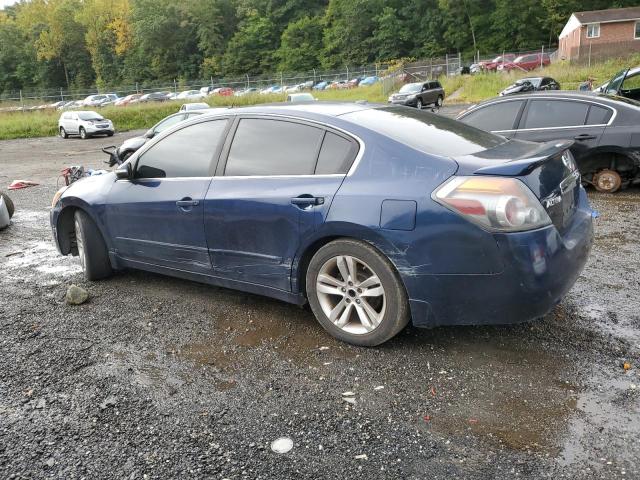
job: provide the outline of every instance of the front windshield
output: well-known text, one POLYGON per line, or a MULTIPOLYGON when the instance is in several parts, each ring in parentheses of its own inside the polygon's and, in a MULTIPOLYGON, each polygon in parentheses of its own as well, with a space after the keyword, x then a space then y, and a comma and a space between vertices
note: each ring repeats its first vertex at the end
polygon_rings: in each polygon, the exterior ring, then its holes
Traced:
POLYGON ((622 84, 629 70, 630 69, 624 69, 616 74, 606 87, 605 93, 615 94, 619 91, 622 84))
POLYGON ((407 84, 402 87, 399 91, 399 93, 414 93, 419 92, 421 88, 421 84, 417 83, 412 83, 414 84, 407 84))
POLYGON ((296 100, 314 100, 314 98, 311 94, 305 93, 301 94, 299 94, 292 97, 296 100))
POLYGON ((79 111, 78 116, 81 120, 103 120, 102 116, 95 112, 80 112, 79 111))

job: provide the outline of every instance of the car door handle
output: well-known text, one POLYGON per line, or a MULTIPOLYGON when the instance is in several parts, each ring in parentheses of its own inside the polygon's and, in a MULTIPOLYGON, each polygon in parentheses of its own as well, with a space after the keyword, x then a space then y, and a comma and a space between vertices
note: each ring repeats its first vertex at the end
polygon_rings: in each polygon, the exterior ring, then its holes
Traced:
POLYGON ((584 140, 588 140, 597 138, 597 136, 588 134, 581 134, 576 136, 575 135, 574 139, 579 141, 584 140))
POLYGON ((311 205, 315 206, 324 204, 324 197, 314 197, 309 195, 307 196, 302 196, 291 198, 291 203, 295 205, 302 206, 306 206, 311 205))
POLYGON ((189 207, 196 206, 200 203, 199 202, 198 200, 187 199, 183 199, 175 202, 178 207, 189 207))

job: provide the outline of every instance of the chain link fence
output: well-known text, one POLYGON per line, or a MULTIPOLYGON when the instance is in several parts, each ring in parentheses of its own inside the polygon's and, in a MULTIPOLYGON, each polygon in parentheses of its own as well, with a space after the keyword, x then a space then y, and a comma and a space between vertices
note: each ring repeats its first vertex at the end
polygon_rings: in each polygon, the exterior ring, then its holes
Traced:
POLYGON ((89 95, 101 93, 114 93, 121 97, 131 94, 141 94, 160 91, 176 93, 187 90, 198 90, 203 87, 218 88, 227 87, 237 91, 253 88, 260 90, 269 87, 277 87, 283 90, 288 87, 305 84, 305 88, 323 82, 345 82, 357 78, 375 77, 379 80, 383 94, 387 95, 403 83, 418 82, 461 73, 464 68, 500 57, 512 59, 521 55, 541 53, 550 57, 553 62, 556 56, 555 50, 550 50, 542 47, 536 50, 507 50, 500 52, 486 53, 477 51, 472 58, 464 57, 459 54, 402 63, 398 62, 391 64, 384 63, 330 70, 315 70, 293 73, 275 73, 260 75, 246 75, 235 77, 216 78, 189 80, 174 80, 170 82, 144 82, 107 88, 66 89, 58 88, 34 90, 6 91, 0 94, 0 105, 6 109, 26 109, 62 101, 81 100, 89 95))

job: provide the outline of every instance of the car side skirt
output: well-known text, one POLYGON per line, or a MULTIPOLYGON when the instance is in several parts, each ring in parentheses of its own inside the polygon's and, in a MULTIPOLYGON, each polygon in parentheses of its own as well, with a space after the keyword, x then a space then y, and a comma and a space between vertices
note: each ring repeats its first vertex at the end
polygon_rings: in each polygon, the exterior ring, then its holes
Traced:
POLYGON ((147 271, 184 279, 215 286, 237 290, 262 296, 266 296, 297 305, 305 305, 306 299, 303 295, 266 286, 228 279, 207 274, 187 271, 179 269, 151 264, 135 260, 127 259, 110 252, 109 254, 112 266, 117 269, 121 269, 128 268, 147 271))

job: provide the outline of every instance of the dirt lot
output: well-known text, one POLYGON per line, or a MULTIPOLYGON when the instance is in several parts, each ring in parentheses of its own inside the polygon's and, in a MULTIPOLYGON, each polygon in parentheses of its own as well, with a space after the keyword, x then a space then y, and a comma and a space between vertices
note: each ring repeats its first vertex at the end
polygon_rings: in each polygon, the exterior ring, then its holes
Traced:
POLYGON ((72 163, 98 167, 104 156, 98 147, 122 141, 136 132, 109 139, 67 140, 53 138, 0 142, 0 186, 18 178, 37 180, 43 185, 11 193, 18 209, 11 226, 0 234, 0 478, 213 478, 218 479, 461 478, 640 478, 640 249, 640 189, 609 196, 588 192, 598 212, 595 248, 587 268, 568 297, 546 318, 520 326, 409 329, 380 348, 355 348, 330 339, 316 323, 310 311, 265 298, 141 272, 125 272, 100 283, 83 282, 77 260, 58 256, 49 235, 48 212, 59 169, 72 163), (90 291, 90 301, 72 308, 64 303, 65 288, 73 282, 90 291), (293 439, 294 447, 287 455, 271 452, 270 443, 282 435, 293 439), (353 391, 355 403, 345 402, 342 392, 353 391))

